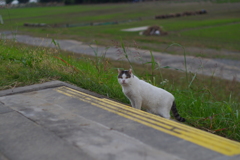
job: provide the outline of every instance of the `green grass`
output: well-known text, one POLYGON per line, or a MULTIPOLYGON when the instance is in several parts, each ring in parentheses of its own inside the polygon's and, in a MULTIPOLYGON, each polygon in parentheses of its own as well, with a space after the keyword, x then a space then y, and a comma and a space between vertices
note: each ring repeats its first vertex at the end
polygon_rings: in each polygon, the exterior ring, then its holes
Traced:
MULTIPOLYGON (((14 9, 2 9, 1 14, 5 23, 1 26, 0 30, 18 30, 18 34, 26 34, 43 37, 51 37, 57 39, 73 39, 89 43, 96 39, 102 45, 109 45, 112 40, 123 40, 129 44, 135 41, 141 48, 156 51, 164 51, 167 46, 174 42, 182 45, 185 47, 210 48, 219 50, 223 49, 240 52, 240 35, 239 30, 240 18, 240 3, 221 3, 224 1, 208 2, 180 2, 172 1, 170 2, 155 2, 112 4, 90 5, 61 6, 55 7, 18 8, 14 9), (139 32, 122 32, 121 29, 143 26, 150 26, 152 25, 158 25, 163 27, 169 34, 161 37, 151 36, 139 36, 139 32), (141 17, 143 21, 136 21, 128 23, 120 23, 116 25, 92 26, 65 28, 53 28, 54 24, 62 25, 65 24, 78 24, 94 22, 107 22, 120 21, 139 18, 141 17), (194 11, 206 8, 209 14, 193 16, 187 16, 179 18, 173 18, 162 20, 155 20, 153 16, 157 15, 182 12, 187 11, 194 11), (42 28, 24 27, 23 24, 26 23, 47 23, 49 27, 42 28)), ((209 53, 202 55, 194 52, 187 52, 188 55, 197 55, 210 58, 216 58, 220 57, 228 59, 240 59, 239 53, 233 56, 229 56, 224 54, 216 56, 209 53)), ((169 53, 176 54, 182 54, 177 50, 173 50, 169 53)))
POLYGON ((233 50, 239 47, 239 37, 235 36, 237 35, 240 35, 240 29, 239 31, 240 25, 240 23, 235 23, 237 24, 233 24, 225 26, 216 26, 200 29, 198 29, 198 32, 197 32, 193 30, 180 33, 185 37, 188 37, 197 40, 201 41, 205 39, 207 39, 207 45, 209 48, 214 46, 219 49, 223 48, 222 47, 221 45, 224 41, 226 43, 230 43, 228 48, 233 50), (199 38, 196 38, 197 37, 199 38))
POLYGON ((240 23, 236 23, 238 24, 233 24, 225 26, 216 26, 200 29, 196 32, 193 30, 185 32, 182 33, 182 35, 190 36, 195 37, 205 38, 213 40, 214 39, 221 39, 221 40, 225 38, 225 42, 227 42, 230 38, 232 43, 238 43, 239 37, 236 37, 236 35, 240 34, 240 29, 239 31, 240 25, 240 23))
POLYGON ((240 2, 240 0, 216 0, 217 3, 233 3, 240 2))
MULTIPOLYGON (((240 34, 239 30, 240 18, 240 3, 223 3, 220 0, 215 3, 196 2, 192 3, 181 2, 155 2, 131 4, 118 4, 84 5, 34 8, 0 9, 4 20, 4 25, 1 25, 0 31, 7 30, 18 30, 18 34, 26 34, 43 37, 50 37, 58 39, 73 39, 82 41, 88 43, 92 43, 95 39, 100 44, 108 46, 116 46, 115 41, 121 40, 125 43, 120 45, 124 48, 125 45, 132 46, 157 51, 165 51, 168 46, 174 42, 181 44, 186 48, 191 47, 222 49, 226 49, 240 52, 240 34), (121 29, 143 26, 156 25, 162 26, 169 33, 168 36, 159 37, 153 36, 139 36, 138 32, 122 32, 121 29), (138 18, 140 17, 144 20, 128 23, 121 23, 116 25, 90 26, 67 28, 55 28, 50 25, 57 24, 73 24, 95 22, 119 21, 138 18), (208 14, 200 16, 192 16, 162 20, 154 20, 155 15, 199 10, 206 9, 208 14), (25 27, 22 25, 27 22, 32 23, 46 23, 51 26, 43 28, 25 27)), ((61 80, 109 97, 124 103, 129 103, 128 99, 122 93, 121 88, 117 81, 117 72, 116 68, 122 68, 127 69, 132 66, 136 75, 148 82, 172 92, 176 98, 180 114, 188 120, 187 124, 234 140, 240 141, 240 119, 239 115, 240 105, 240 83, 233 79, 232 81, 222 80, 215 77, 210 77, 172 70, 160 68, 153 58, 148 64, 137 65, 130 62, 112 61, 96 53, 96 57, 88 57, 64 52, 60 50, 28 46, 19 44, 12 41, 6 41, 0 40, 0 90, 6 89, 54 80, 61 80)), ((219 57, 240 60, 239 54, 233 55, 225 55, 200 54, 189 51, 184 54, 191 55, 198 55, 204 57, 216 58, 219 57)), ((171 47, 166 50, 174 54, 182 54, 182 49, 171 47)), ((130 53, 125 52, 125 58, 130 53)))
MULTIPOLYGON (((151 62, 147 64, 134 64, 129 61, 111 61, 98 53, 93 57, 88 57, 71 53, 67 53, 56 49, 42 48, 30 46, 22 45, 12 41, 6 41, 0 40, 0 90, 18 87, 37 83, 41 83, 52 80, 59 80, 64 81, 103 95, 121 102, 129 104, 128 100, 121 91, 121 87, 117 81, 117 68, 122 68, 127 69, 132 66, 136 75, 142 79, 157 86, 165 89, 172 93, 176 97, 176 101, 180 114, 188 120, 187 124, 207 131, 222 136, 238 141, 240 141, 240 118, 239 114, 240 106, 240 83, 234 80, 230 81, 218 79, 219 78, 192 74, 185 72, 174 71, 168 69, 160 68, 153 57, 151 62)), ((126 58, 129 53, 127 51, 123 53, 126 58)), ((126 45, 122 44, 120 45, 124 49, 126 45)))

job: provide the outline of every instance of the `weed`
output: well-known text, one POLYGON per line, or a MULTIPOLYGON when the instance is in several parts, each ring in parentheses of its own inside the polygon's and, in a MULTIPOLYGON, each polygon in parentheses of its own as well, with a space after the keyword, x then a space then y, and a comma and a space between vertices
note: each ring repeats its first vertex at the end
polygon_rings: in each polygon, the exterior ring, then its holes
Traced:
MULTIPOLYGON (((156 85, 155 77, 154 72, 154 70, 156 70, 160 68, 160 64, 157 62, 156 61, 151 51, 150 53, 151 57, 151 61, 149 62, 144 63, 146 64, 150 64, 151 66, 151 71, 149 75, 149 73, 146 75, 151 77, 150 80, 151 78, 150 83, 152 83, 154 85, 156 85)), ((162 77, 162 76, 160 73, 161 77, 162 77)))
MULTIPOLYGON (((104 74, 108 68, 109 66, 109 61, 106 57, 107 51, 109 48, 110 47, 106 47, 104 52, 99 54, 98 47, 95 48, 91 46, 89 47, 94 51, 95 57, 94 55, 94 60, 92 60, 93 67, 94 66, 95 66, 98 72, 98 75, 104 74)), ((94 42, 97 44, 97 41, 94 42)))

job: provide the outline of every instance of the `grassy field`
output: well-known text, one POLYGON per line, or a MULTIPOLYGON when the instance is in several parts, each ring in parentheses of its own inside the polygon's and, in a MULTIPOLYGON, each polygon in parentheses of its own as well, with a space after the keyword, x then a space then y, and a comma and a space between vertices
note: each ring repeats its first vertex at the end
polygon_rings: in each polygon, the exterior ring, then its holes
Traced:
MULTIPOLYGON (((216 1, 220 3, 213 3, 209 1, 193 2, 176 2, 169 1, 165 2, 154 2, 115 4, 85 5, 50 7, 27 8, 5 9, 1 9, 1 14, 5 23, 1 26, 0 31, 7 30, 17 30, 19 34, 27 34, 44 37, 51 37, 57 39, 73 39, 82 41, 87 43, 91 43, 96 40, 103 45, 112 45, 112 40, 123 40, 127 45, 132 45, 136 42, 140 48, 157 51, 162 51, 166 52, 166 47, 172 43, 178 43, 187 48, 193 47, 201 49, 188 50, 187 54, 197 56, 215 58, 240 59, 239 53, 240 49, 240 32, 239 28, 240 24, 240 1, 232 1, 237 3, 222 3, 225 1, 216 1), (138 32, 123 32, 121 29, 144 26, 150 26, 157 25, 162 26, 164 30, 168 32, 168 36, 140 36, 138 32), (157 15, 175 13, 181 13, 185 11, 197 11, 205 8, 209 14, 157 20, 153 19, 157 15), (53 27, 54 25, 77 24, 81 24, 101 22, 112 22, 117 20, 120 24, 110 25, 88 26, 84 26, 65 28, 59 28, 53 27), (237 52, 233 54, 221 53, 217 55, 210 52, 203 52, 201 48, 211 48, 217 50, 227 50, 237 52), (24 27, 23 23, 46 23, 49 27, 24 27), (141 21, 134 21, 121 23, 121 21, 126 21, 132 19, 138 19, 141 18, 141 21)), ((174 54, 182 54, 178 49, 168 48, 167 52, 174 54)))
MULTIPOLYGON (((119 41, 123 42, 125 46, 136 46, 140 48, 158 51, 166 51, 167 46, 173 43, 178 43, 186 48, 186 54, 204 57, 215 58, 223 58, 240 60, 240 29, 240 4, 238 0, 236 3, 225 3, 224 0, 218 0, 217 3, 205 2, 162 2, 140 3, 116 4, 84 5, 51 7, 22 8, 8 9, 1 9, 0 12, 4 20, 4 24, 0 26, 0 31, 17 31, 17 34, 25 34, 43 37, 51 37, 57 39, 74 39, 90 44, 96 41, 100 44, 107 46, 115 46, 115 41, 119 41), (166 36, 140 36, 138 32, 122 32, 121 29, 152 25, 158 25, 163 27, 169 34, 166 36), (209 13, 205 15, 189 16, 159 20, 154 19, 155 15, 174 13, 188 11, 195 11, 202 9, 206 9, 209 13), (54 27, 54 25, 75 24, 83 24, 93 22, 100 22, 125 21, 131 19, 138 19, 140 17, 141 21, 126 22, 113 25, 85 26, 62 28, 54 27), (46 23, 49 27, 24 27, 23 23, 46 23), (210 52, 202 52, 201 49, 210 48, 217 50, 229 50, 225 53, 213 54, 210 52), (201 48, 193 53, 190 47, 201 48), (233 51, 237 53, 232 54, 233 51)), ((116 68, 123 68, 130 67, 131 63, 110 60, 102 56, 89 57, 65 52, 55 49, 36 47, 19 44, 13 41, 0 40, 0 90, 6 89, 54 80, 59 80, 71 83, 94 92, 98 93, 128 104, 129 102, 122 92, 120 86, 117 81, 117 72, 116 68)), ((215 77, 210 77, 165 69, 159 69, 154 60, 148 64, 132 64, 135 74, 146 81, 169 91, 175 95, 177 103, 179 107, 180 114, 188 120, 187 124, 240 142, 240 118, 239 114, 240 106, 240 83, 233 79, 232 81, 222 80, 215 77)), ((167 51, 173 54, 182 54, 182 49, 170 47, 167 51)))
MULTIPOLYGON (((129 102, 122 92, 121 87, 117 81, 117 68, 122 68, 130 65, 130 63, 118 61, 111 61, 103 56, 88 57, 80 55, 76 56, 70 53, 66 53, 57 49, 39 48, 24 45, 11 41, 6 41, 0 40, 0 90, 18 87, 37 83, 41 83, 52 80, 61 80, 103 95, 121 102, 129 104, 129 102)), ((240 141, 240 117, 239 112, 240 108, 240 98, 239 94, 240 90, 240 82, 223 80, 213 77, 198 76, 183 72, 171 71, 164 69, 157 69, 153 60, 149 65, 145 64, 132 64, 135 74, 146 81, 171 92, 176 97, 176 101, 180 114, 187 119, 186 124, 238 141, 240 141)))

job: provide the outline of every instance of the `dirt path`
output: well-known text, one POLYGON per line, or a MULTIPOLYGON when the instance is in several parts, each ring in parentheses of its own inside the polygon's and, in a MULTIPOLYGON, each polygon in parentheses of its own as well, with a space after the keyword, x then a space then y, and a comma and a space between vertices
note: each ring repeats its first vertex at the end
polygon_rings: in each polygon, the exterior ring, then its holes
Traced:
MULTIPOLYGON (((187 65, 187 69, 189 72, 207 75, 212 76, 213 75, 225 79, 231 80, 236 79, 234 80, 240 81, 240 61, 229 60, 223 59, 214 59, 198 58, 191 56, 187 56, 186 59, 187 65)), ((105 47, 93 45, 91 47, 81 42, 73 40, 56 40, 62 50, 70 51, 76 53, 80 54, 95 55, 97 52, 99 55, 104 54, 108 57, 115 60, 123 59, 124 61, 124 56, 122 48, 111 47, 107 49, 105 47)), ((171 55, 166 53, 152 52, 156 60, 160 63, 162 67, 167 66, 181 70, 185 71, 184 56, 171 55)), ((18 42, 36 46, 52 47, 55 48, 57 47, 52 43, 52 39, 48 38, 41 38, 33 37, 25 35, 7 35, 3 38, 10 39, 14 39, 18 42)), ((151 61, 151 56, 149 50, 143 50, 132 48, 127 48, 128 55, 131 62, 140 63, 147 62, 151 61)))

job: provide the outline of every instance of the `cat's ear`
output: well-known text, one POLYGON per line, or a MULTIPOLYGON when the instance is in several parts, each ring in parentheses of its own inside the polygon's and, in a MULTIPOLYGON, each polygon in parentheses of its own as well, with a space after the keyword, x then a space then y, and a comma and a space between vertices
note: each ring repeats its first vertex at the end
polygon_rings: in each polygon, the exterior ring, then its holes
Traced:
POLYGON ((134 79, 134 76, 132 72, 132 71, 131 67, 129 70, 129 74, 133 76, 134 79))
POLYGON ((121 71, 118 67, 118 74, 122 73, 121 72, 121 71))
POLYGON ((131 75, 132 73, 132 69, 130 67, 129 72, 131 75))

